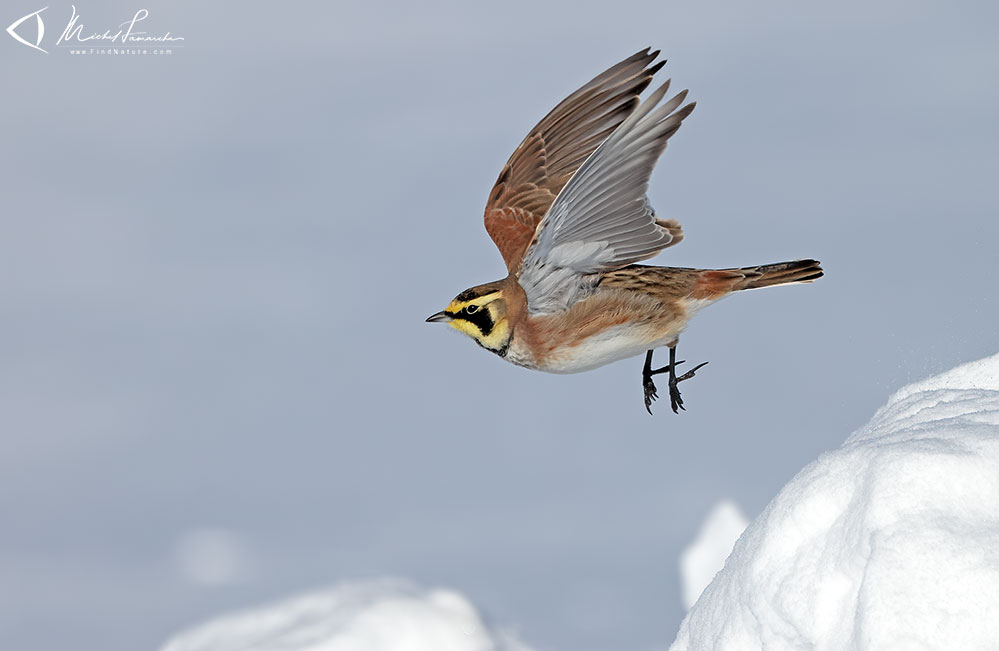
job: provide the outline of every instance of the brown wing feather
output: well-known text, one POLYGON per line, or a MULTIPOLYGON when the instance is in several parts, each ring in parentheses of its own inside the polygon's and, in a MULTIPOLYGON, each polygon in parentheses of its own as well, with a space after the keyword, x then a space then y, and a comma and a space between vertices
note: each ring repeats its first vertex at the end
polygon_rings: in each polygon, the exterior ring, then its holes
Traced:
POLYGON ((508 160, 490 194, 484 217, 486 230, 499 249, 510 272, 518 270, 525 251, 533 237, 538 225, 559 192, 589 155, 628 117, 638 104, 638 97, 665 62, 652 64, 660 52, 650 52, 647 48, 603 72, 562 101, 534 127, 508 160))

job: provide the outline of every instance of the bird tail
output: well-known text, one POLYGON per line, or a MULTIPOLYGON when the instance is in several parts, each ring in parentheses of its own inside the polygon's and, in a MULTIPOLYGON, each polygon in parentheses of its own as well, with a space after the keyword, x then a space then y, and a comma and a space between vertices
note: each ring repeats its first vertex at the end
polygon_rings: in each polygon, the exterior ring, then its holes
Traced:
POLYGON ((734 270, 744 275, 744 280, 735 287, 736 290, 749 289, 796 283, 806 283, 811 282, 823 276, 823 271, 818 261, 809 259, 764 265, 734 270))
POLYGON ((699 271, 691 297, 698 299, 716 300, 734 291, 787 284, 812 282, 824 275, 819 261, 807 259, 764 265, 753 267, 699 271))

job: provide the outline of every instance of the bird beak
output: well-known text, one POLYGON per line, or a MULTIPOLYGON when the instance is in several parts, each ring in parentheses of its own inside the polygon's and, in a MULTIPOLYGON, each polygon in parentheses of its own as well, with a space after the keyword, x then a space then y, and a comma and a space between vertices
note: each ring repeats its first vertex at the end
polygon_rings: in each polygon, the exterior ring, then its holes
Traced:
POLYGON ((442 311, 432 315, 426 319, 426 322, 446 322, 451 320, 451 317, 447 315, 444 311, 442 311))

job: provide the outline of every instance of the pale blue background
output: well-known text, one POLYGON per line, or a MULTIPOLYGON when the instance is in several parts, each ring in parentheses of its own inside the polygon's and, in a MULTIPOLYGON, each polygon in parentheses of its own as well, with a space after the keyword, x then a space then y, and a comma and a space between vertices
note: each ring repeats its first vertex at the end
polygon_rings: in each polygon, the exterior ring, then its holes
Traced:
MULTIPOLYGON (((2 154, 0 175, 0 649, 130 651, 155 648, 170 634, 218 613, 346 579, 393 574, 462 590, 490 616, 540 649, 586 651, 663 649, 681 619, 676 558, 713 502, 729 496, 754 516, 800 467, 839 443, 902 383, 997 351, 996 248, 999 57, 996 4, 967 2, 344 3, 91 2, 77 8, 94 27, 124 21, 142 5, 150 10, 149 27, 187 37, 172 57, 99 58, 36 53, 0 32, 2 154), (701 314, 680 342, 681 358, 712 363, 684 388, 689 411, 675 417, 662 402, 651 419, 642 409, 638 358, 578 376, 550 376, 510 366, 424 319, 465 287, 499 277, 504 267, 481 226, 482 207, 500 166, 530 126, 567 93, 608 66, 648 44, 664 49, 675 84, 699 103, 656 170, 650 195, 660 215, 680 219, 688 238, 656 262, 689 266, 735 266, 815 256, 828 273, 815 285, 741 294, 701 314), (253 551, 255 570, 246 582, 214 589, 191 585, 179 574, 172 554, 178 535, 204 525, 236 531, 253 551)), ((0 27, 42 6, 30 0, 13 0, 0 9, 0 27)), ((46 10, 50 45, 71 11, 67 1, 46 10)))

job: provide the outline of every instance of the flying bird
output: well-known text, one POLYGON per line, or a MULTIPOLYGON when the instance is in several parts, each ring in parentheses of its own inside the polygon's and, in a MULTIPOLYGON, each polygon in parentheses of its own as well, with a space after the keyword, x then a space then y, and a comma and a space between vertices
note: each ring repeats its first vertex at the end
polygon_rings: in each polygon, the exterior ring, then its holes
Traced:
POLYGON ((649 47, 606 70, 564 99, 530 131, 504 166, 490 194, 484 214, 485 228, 503 257, 508 273, 504 279, 472 287, 458 294, 444 310, 430 316, 427 322, 445 322, 512 364, 553 373, 578 373, 645 352, 642 380, 646 411, 658 397, 654 376, 667 373, 672 411, 684 409, 678 384, 693 377, 706 361, 677 376, 676 348, 679 336, 697 311, 735 291, 812 281, 824 275, 818 261, 808 259, 749 267, 712 270, 636 265, 684 239, 677 220, 658 218, 646 195, 651 174, 668 141, 695 107, 695 102, 685 103, 687 89, 664 101, 670 86, 669 79, 643 101, 639 97, 665 63, 649 47), (653 349, 664 346, 669 348, 669 364, 653 369, 653 349))

